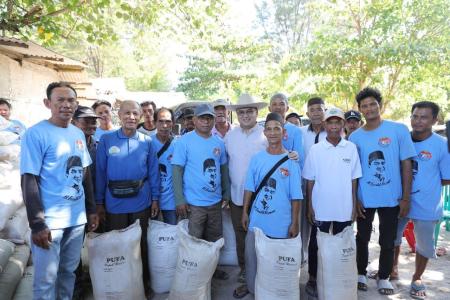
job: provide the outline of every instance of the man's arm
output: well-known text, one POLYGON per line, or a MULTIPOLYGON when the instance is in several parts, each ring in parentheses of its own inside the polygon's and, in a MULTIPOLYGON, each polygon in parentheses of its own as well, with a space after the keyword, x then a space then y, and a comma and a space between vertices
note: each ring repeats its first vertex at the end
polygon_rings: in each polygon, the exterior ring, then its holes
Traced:
POLYGON ((228 164, 224 164, 220 166, 221 175, 221 179, 222 195, 222 199, 226 201, 230 201, 231 199, 230 183, 229 172, 228 164))
POLYGON ((307 215, 308 221, 312 224, 314 223, 315 219, 315 213, 313 209, 312 202, 312 193, 315 182, 314 180, 307 180, 306 192, 307 196, 307 208, 308 206, 307 215))
POLYGON ((399 217, 404 217, 408 214, 410 206, 410 197, 412 185, 412 164, 410 159, 406 159, 401 161, 401 166, 402 188, 402 198, 399 203, 400 208, 399 217))
POLYGON ((244 191, 243 202, 243 210, 241 219, 242 225, 245 231, 249 230, 248 229, 249 221, 249 216, 251 201, 252 196, 253 192, 246 190, 244 191))
POLYGON ((85 197, 85 205, 88 221, 88 225, 89 231, 93 231, 97 229, 99 223, 99 219, 96 210, 97 210, 94 193, 93 189, 92 176, 90 169, 90 167, 85 167, 84 172, 83 185, 85 197))
POLYGON ((356 221, 357 215, 358 217, 357 210, 357 195, 356 197, 358 184, 358 179, 353 179, 352 182, 352 208, 353 206, 351 218, 352 222, 356 221))
POLYGON ((299 232, 299 217, 300 203, 300 199, 292 199, 291 202, 291 223, 289 227, 289 231, 288 233, 290 238, 293 238, 297 236, 299 232))
POLYGON ((450 180, 442 180, 441 183, 443 186, 448 185, 450 185, 450 180))
POLYGON ((186 218, 188 213, 188 209, 187 202, 184 195, 183 188, 183 181, 184 167, 183 167, 179 165, 172 165, 172 179, 173 183, 175 200, 176 208, 177 215, 183 218, 186 218))

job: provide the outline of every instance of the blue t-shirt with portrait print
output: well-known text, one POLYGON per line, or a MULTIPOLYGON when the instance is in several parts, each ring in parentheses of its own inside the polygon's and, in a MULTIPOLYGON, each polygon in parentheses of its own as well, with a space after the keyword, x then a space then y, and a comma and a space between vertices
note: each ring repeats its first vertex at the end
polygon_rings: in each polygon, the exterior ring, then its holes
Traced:
MULTIPOLYGON (((291 200, 303 199, 300 182, 301 182, 301 171, 298 162, 291 160, 287 160, 271 175, 266 184, 259 192, 251 208, 249 229, 253 230, 254 227, 258 227, 267 235, 274 238, 287 238, 289 227, 291 224, 291 200)), ((245 191, 255 192, 262 180, 278 161, 288 154, 270 155, 265 149, 254 155, 251 160, 248 168, 245 186, 245 191)))
POLYGON ((172 161, 172 165, 178 165, 184 167, 183 182, 183 189, 184 195, 188 204, 196 206, 209 206, 217 203, 222 200, 221 178, 221 174, 220 170, 221 166, 227 163, 225 148, 223 141, 216 136, 212 135, 207 138, 202 137, 194 130, 182 136, 175 145, 172 161))
POLYGON ((412 159, 416 154, 408 128, 402 124, 387 120, 383 120, 378 128, 368 131, 363 128, 358 129, 350 135, 349 140, 357 146, 360 158, 363 176, 359 179, 358 186, 358 198, 366 208, 389 207, 393 207, 397 206, 402 196, 401 167, 401 160, 412 159))
POLYGON ((30 128, 23 135, 21 150, 20 171, 21 175, 26 173, 39 176, 39 189, 44 211, 46 225, 51 229, 59 229, 86 224, 85 197, 82 183, 83 179, 83 168, 88 167, 91 163, 83 132, 71 124, 66 128, 56 126, 45 119, 30 128))
POLYGON ((303 168, 305 161, 305 156, 303 144, 303 134, 300 128, 288 122, 284 123, 284 128, 286 131, 283 137, 282 141, 283 147, 289 151, 295 151, 298 153, 299 157, 299 161, 301 168, 303 168))
MULTIPOLYGON (((173 155, 174 149, 177 139, 175 138, 171 141, 170 145, 158 159, 159 163, 160 185, 160 196, 159 205, 161 210, 175 210, 176 207, 175 202, 174 192, 172 178, 172 167, 171 163, 173 155)), ((160 151, 164 144, 159 141, 155 134, 152 138, 152 145, 154 148, 154 153, 156 154, 160 151)))
POLYGON ((427 220, 431 221, 441 219, 443 212, 443 204, 441 200, 441 188, 442 190, 441 180, 450 180, 450 153, 448 152, 446 139, 434 133, 429 138, 419 142, 414 142, 414 146, 418 155, 413 160, 413 179, 410 210, 408 216, 410 219, 427 220))

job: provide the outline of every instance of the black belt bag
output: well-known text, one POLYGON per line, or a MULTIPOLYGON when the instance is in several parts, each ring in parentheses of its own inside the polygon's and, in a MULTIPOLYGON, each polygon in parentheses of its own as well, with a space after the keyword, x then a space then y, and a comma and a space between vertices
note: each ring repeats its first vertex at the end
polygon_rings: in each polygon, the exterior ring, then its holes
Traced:
POLYGON ((120 180, 114 181, 112 180, 108 181, 108 187, 112 196, 116 198, 129 198, 137 196, 140 190, 147 178, 145 178, 141 180, 120 180))

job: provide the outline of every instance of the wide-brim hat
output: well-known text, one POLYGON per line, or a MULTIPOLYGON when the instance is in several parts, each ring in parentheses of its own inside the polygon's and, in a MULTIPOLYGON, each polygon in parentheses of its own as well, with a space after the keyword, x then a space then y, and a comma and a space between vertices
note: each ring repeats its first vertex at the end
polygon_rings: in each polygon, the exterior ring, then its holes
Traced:
POLYGON ((240 108, 248 108, 246 107, 261 109, 267 106, 267 103, 263 102, 257 102, 251 95, 244 93, 245 94, 241 94, 239 98, 237 103, 233 105, 229 105, 229 109, 234 110, 236 110, 240 108))

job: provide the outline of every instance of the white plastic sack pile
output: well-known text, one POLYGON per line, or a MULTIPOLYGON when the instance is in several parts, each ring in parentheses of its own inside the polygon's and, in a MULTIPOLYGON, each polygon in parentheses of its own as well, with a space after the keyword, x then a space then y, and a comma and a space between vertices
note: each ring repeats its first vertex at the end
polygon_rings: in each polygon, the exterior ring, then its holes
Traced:
POLYGON ((8 263, 9 259, 14 252, 15 246, 12 242, 6 240, 0 239, 0 274, 5 270, 6 266, 8 263))
POLYGON ((26 206, 21 206, 16 212, 9 217, 2 231, 0 231, 0 238, 7 239, 19 244, 23 244, 28 239, 26 235, 29 233, 29 227, 27 217, 26 206))
POLYGON ((296 300, 300 299, 300 278, 301 256, 302 246, 300 234, 295 238, 289 239, 272 239, 267 237, 259 228, 255 228, 255 245, 257 257, 257 270, 255 286, 255 299, 274 300, 296 300))
POLYGON ((169 300, 207 300, 211 299, 211 279, 218 263, 220 249, 224 243, 223 237, 215 242, 208 242, 204 240, 193 237, 188 234, 188 220, 184 220, 178 223, 179 245, 176 272, 169 295, 169 300))
POLYGON ((5 269, 0 275, 0 300, 11 300, 15 292, 16 288, 21 280, 27 264, 30 254, 30 248, 26 245, 19 245, 21 246, 16 246, 13 255, 10 257, 5 269))
POLYGON ((12 132, 6 131, 0 131, 0 146, 6 146, 11 144, 15 142, 19 137, 20 136, 12 132))
POLYGON ((223 265, 238 266, 238 260, 236 250, 236 240, 234 230, 231 219, 230 209, 222 209, 222 217, 224 245, 220 252, 219 265, 223 265))
POLYGON ((145 298, 142 276, 142 267, 140 246, 141 232, 138 219, 136 222, 125 229, 121 230, 115 230, 102 234, 88 233, 87 243, 89 258, 89 270, 92 282, 94 297, 96 300, 123 299, 144 300, 145 298))
POLYGON ((0 232, 4 228, 6 223, 11 216, 23 205, 22 194, 20 187, 20 183, 19 185, 6 189, 0 189, 0 232))
POLYGON ((14 144, 9 144, 11 145, 1 146, 0 147, 0 161, 6 161, 15 162, 19 161, 20 155, 20 145, 14 144))
POLYGON ((15 292, 13 300, 29 300, 33 298, 33 279, 34 267, 32 266, 28 266, 25 270, 25 271, 21 280, 15 292))
POLYGON ((357 299, 357 277, 356 254, 356 245, 354 232, 352 227, 348 226, 341 233, 334 235, 322 232, 318 230, 317 234, 318 254, 317 286, 319 299, 321 300, 342 299, 350 300, 357 299))
POLYGON ((149 265, 151 283, 151 287, 155 293, 164 293, 169 292, 175 273, 177 260, 178 244, 177 226, 164 223, 159 221, 149 220, 149 226, 147 234, 149 265))

